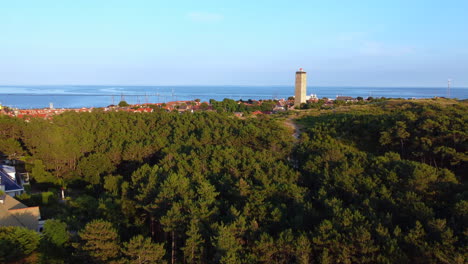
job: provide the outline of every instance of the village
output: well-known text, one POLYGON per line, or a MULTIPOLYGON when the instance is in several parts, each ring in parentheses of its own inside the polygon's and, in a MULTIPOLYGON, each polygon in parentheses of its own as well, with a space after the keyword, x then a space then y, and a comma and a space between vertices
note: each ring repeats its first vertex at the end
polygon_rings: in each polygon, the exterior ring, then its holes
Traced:
POLYGON ((181 113, 188 112, 190 113, 204 111, 223 111, 232 112, 239 117, 248 114, 254 115, 271 114, 296 109, 308 109, 314 106, 322 106, 329 107, 335 104, 352 103, 363 101, 360 97, 356 98, 345 96, 338 96, 334 99, 330 99, 326 98, 318 99, 316 95, 312 95, 307 98, 306 103, 302 103, 300 107, 295 106, 294 96, 287 99, 269 100, 241 100, 235 101, 231 99, 225 99, 222 101, 211 100, 208 102, 202 102, 198 99, 186 101, 175 101, 164 103, 151 103, 137 104, 129 105, 126 101, 122 101, 117 105, 110 105, 106 107, 74 108, 54 108, 52 102, 47 108, 35 109, 24 109, 12 108, 0 105, 0 115, 4 115, 29 120, 32 118, 38 118, 49 119, 56 115, 62 114, 66 112, 71 112, 82 113, 95 111, 114 112, 151 113, 156 111, 177 112, 181 113))

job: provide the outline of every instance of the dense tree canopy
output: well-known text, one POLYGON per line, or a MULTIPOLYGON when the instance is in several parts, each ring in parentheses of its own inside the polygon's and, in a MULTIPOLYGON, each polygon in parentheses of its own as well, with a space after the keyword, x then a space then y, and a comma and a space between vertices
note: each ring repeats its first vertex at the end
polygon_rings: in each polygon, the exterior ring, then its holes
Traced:
MULTIPOLYGON (((0 116, 0 151, 8 155, 23 155, 34 182, 66 188, 67 203, 40 204, 43 215, 57 219, 48 223, 43 241, 71 254, 56 254, 66 263, 108 263, 112 262, 147 263, 351 263, 463 263, 467 250, 468 207, 465 176, 467 171, 467 103, 452 101, 448 103, 382 100, 370 104, 307 110, 297 121, 302 127, 303 134, 297 141, 274 115, 239 119, 226 112, 237 111, 240 106, 226 100, 213 103, 218 112, 177 113, 136 113, 94 111, 90 113, 66 113, 51 120, 34 119, 28 122, 0 116)), ((33 198, 24 201, 34 203, 33 198)))
POLYGON ((29 255, 34 251, 35 251, 39 244, 40 238, 39 234, 23 227, 0 227, 0 262, 3 263, 16 260, 29 255))

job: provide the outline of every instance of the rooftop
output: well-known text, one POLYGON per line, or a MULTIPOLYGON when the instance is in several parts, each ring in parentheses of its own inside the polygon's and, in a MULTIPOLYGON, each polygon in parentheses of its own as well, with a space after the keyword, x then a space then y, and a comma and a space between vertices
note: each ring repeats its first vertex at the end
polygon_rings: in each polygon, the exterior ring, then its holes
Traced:
POLYGON ((28 207, 12 197, 7 194, 5 194, 0 197, 0 226, 18 226, 27 228, 36 231, 38 230, 40 215, 39 207, 28 207))
POLYGON ((4 191, 9 192, 7 191, 22 190, 24 189, 14 180, 5 172, 3 168, 0 168, 0 185, 3 185, 4 187, 4 191))

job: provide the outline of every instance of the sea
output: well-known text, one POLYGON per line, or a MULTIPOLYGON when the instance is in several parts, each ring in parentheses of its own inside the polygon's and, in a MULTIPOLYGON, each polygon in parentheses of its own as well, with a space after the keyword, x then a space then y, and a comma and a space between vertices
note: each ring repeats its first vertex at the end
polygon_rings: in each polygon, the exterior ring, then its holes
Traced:
MULTIPOLYGON (((276 99, 287 98, 294 95, 294 86, 288 86, 191 86, 116 86, 108 85, 104 86, 88 85, 38 85, 30 86, 0 85, 0 105, 22 109, 33 109, 53 107, 60 108, 104 107, 118 103, 123 100, 131 104, 160 103, 174 101, 199 99, 203 101, 214 99, 219 101, 228 98, 236 100, 243 100, 276 99)), ((450 88, 450 92, 446 87, 318 87, 307 87, 307 95, 314 94, 320 98, 326 97, 331 99, 341 96, 361 97, 366 98, 370 96, 376 98, 380 97, 393 98, 423 98, 446 97, 464 99, 468 99, 468 88, 450 88)))

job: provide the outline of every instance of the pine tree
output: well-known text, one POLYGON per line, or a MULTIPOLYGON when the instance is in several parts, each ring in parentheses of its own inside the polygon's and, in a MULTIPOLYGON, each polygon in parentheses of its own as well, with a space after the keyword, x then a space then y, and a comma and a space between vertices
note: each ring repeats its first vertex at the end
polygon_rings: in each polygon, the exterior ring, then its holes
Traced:
POLYGON ((41 244, 40 248, 42 253, 42 261, 45 263, 62 263, 67 256, 66 250, 70 236, 67 230, 67 224, 58 220, 51 219, 46 221, 44 226, 43 235, 41 238, 41 244))
POLYGON ((43 238, 52 244, 57 247, 62 247, 69 239, 69 235, 67 231, 67 224, 59 220, 50 219, 52 220, 47 220, 44 225, 43 238))
POLYGON ((184 257, 187 263, 201 263, 203 255, 203 245, 204 241, 200 233, 198 220, 192 219, 189 227, 186 233, 187 237, 184 248, 183 246, 184 257))
POLYGON ((83 252, 88 256, 94 261, 98 263, 106 263, 112 260, 118 259, 120 254, 119 239, 116 229, 113 228, 111 223, 103 220, 94 220, 87 224, 84 229, 79 234, 81 241, 78 247, 79 250, 83 252))
POLYGON ((124 248, 123 252, 127 259, 129 264, 145 264, 160 263, 164 263, 163 258, 166 252, 165 251, 163 244, 156 244, 152 242, 150 238, 145 238, 140 235, 134 237, 128 242, 124 243, 124 248))
POLYGON ((311 249, 311 244, 309 240, 306 235, 302 234, 297 238, 296 243, 296 253, 295 251, 296 257, 296 262, 299 264, 306 264, 310 263, 311 249))
POLYGON ((36 250, 37 246, 39 245, 40 237, 38 233, 34 231, 21 227, 15 227, 10 226, 6 227, 0 227, 0 263, 5 263, 10 261, 19 260, 19 259, 29 255, 36 250))
POLYGON ((228 226, 221 224, 218 228, 218 234, 215 238, 214 245, 216 249, 216 253, 215 258, 219 263, 228 264, 233 264, 242 263, 240 256, 240 252, 242 248, 237 238, 235 228, 234 226, 228 226))

